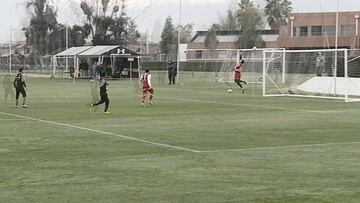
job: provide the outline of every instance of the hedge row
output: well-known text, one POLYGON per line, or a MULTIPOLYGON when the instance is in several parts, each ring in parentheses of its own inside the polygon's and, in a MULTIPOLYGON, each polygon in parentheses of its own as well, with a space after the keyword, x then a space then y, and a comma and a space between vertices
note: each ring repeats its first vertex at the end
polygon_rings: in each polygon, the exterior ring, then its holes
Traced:
MULTIPOLYGON (((184 71, 191 71, 210 72, 219 72, 223 64, 223 62, 181 62, 180 65, 181 70, 184 71)), ((168 67, 168 64, 165 62, 143 62, 142 64, 142 68, 148 68, 151 70, 158 70, 167 71, 168 67)))

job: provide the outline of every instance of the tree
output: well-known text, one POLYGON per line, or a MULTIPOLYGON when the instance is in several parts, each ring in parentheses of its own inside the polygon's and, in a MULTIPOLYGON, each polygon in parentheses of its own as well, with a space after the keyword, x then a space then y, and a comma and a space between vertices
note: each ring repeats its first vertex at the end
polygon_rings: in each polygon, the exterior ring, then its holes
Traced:
POLYGON ((76 46, 74 47, 83 46, 86 42, 86 38, 90 35, 89 30, 88 30, 82 26, 76 25, 74 25, 70 30, 70 46, 76 46))
POLYGON ((66 49, 66 29, 68 29, 68 37, 69 47, 79 46, 83 46, 86 42, 85 38, 87 38, 89 34, 84 30, 83 26, 73 25, 75 26, 66 28, 68 26, 61 24, 57 24, 54 29, 53 32, 50 33, 48 37, 48 46, 49 54, 54 54, 66 49))
POLYGON ((263 27, 262 16, 260 10, 254 6, 253 2, 250 0, 241 0, 239 4, 238 3, 239 8, 236 12, 236 16, 240 29, 240 34, 238 38, 237 45, 238 43, 239 48, 251 48, 255 46, 260 47, 264 46, 264 43, 259 34, 259 29, 260 31, 263 27))
POLYGON ((56 9, 52 6, 51 6, 47 0, 30 0, 26 2, 27 9, 31 12, 31 16, 30 23, 29 27, 23 28, 28 43, 33 46, 33 48, 37 53, 41 55, 45 55, 52 51, 49 48, 49 35, 55 30, 57 23, 57 18, 56 9))
MULTIPOLYGON (((119 16, 121 17, 117 17, 112 21, 114 22, 110 25, 109 30, 111 34, 110 38, 111 38, 112 43, 109 44, 113 44, 126 45, 126 36, 128 35, 127 30, 127 17, 125 16, 119 16)), ((98 43, 96 40, 94 43, 98 43)))
POLYGON ((238 30, 238 24, 236 18, 236 16, 233 10, 229 8, 227 11, 227 15, 225 16, 220 16, 219 23, 221 31, 222 30, 229 31, 233 31, 238 30))
POLYGON ((265 12, 265 16, 267 17, 267 21, 272 30, 279 30, 280 26, 287 25, 287 18, 290 13, 292 10, 291 4, 293 4, 288 0, 266 0, 266 4, 264 12, 265 12))
POLYGON ((204 40, 205 46, 206 48, 210 49, 210 52, 215 49, 216 49, 218 41, 216 33, 216 26, 212 25, 210 29, 209 28, 207 34, 206 32, 205 42, 204 40))
POLYGON ((136 25, 134 20, 129 20, 127 32, 126 43, 134 44, 138 42, 140 37, 140 34, 138 30, 137 29, 137 25, 136 25))
MULTIPOLYGON (((30 26, 23 28, 28 44, 33 46, 34 51, 33 55, 41 55, 54 54, 65 49, 66 47, 66 26, 57 22, 56 7, 51 5, 47 0, 31 0, 27 2, 27 8, 31 13, 30 26)), ((69 46, 81 46, 86 43, 85 39, 89 36, 89 32, 86 27, 74 25, 72 28, 68 26, 69 36, 69 46)))
POLYGON ((101 5, 97 5, 91 4, 84 0, 83 0, 80 5, 81 8, 87 20, 86 27, 90 28, 91 35, 92 37, 92 41, 94 45, 102 45, 111 44, 109 30, 109 28, 114 22, 113 18, 115 14, 119 12, 119 6, 115 4, 111 9, 109 3, 110 5, 110 0, 101 0, 101 5), (99 8, 101 9, 96 9, 99 8))
POLYGON ((101 0, 101 4, 94 4, 95 1, 89 1, 83 0, 80 5, 83 12, 86 17, 87 21, 84 27, 86 27, 90 29, 93 45, 106 45, 115 44, 124 46, 128 43, 132 43, 137 41, 140 36, 139 32, 137 31, 137 27, 134 20, 133 20, 126 15, 124 1, 121 0, 122 4, 121 9, 119 5, 120 1, 116 0, 101 0))
POLYGON ((174 44, 176 44, 176 38, 174 37, 174 33, 175 29, 173 24, 172 22, 172 18, 169 16, 168 16, 165 21, 165 22, 161 35, 160 48, 162 53, 166 55, 166 58, 168 58, 168 55, 172 52, 174 51, 174 44))
POLYGON ((180 43, 187 43, 191 40, 192 36, 193 28, 193 24, 187 24, 183 26, 179 26, 179 24, 176 28, 176 31, 174 33, 175 36, 174 36, 176 43, 177 41, 179 29, 180 31, 180 43))

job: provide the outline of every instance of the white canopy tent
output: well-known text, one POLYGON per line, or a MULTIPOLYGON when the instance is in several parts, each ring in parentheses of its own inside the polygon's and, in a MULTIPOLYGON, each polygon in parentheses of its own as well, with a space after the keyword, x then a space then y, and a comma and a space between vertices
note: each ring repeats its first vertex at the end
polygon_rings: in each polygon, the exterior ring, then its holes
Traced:
POLYGON ((102 60, 105 54, 113 50, 120 48, 120 46, 93 46, 95 47, 91 47, 91 48, 84 51, 79 54, 79 57, 99 57, 99 58, 102 62, 102 60))
POLYGON ((136 69, 138 72, 140 60, 140 55, 128 49, 118 45, 111 45, 105 46, 101 45, 97 46, 94 46, 74 47, 70 48, 59 53, 54 56, 53 69, 53 75, 55 76, 56 72, 56 68, 59 67, 58 62, 59 59, 65 59, 66 63, 65 66, 65 72, 68 72, 69 63, 68 59, 72 59, 71 63, 75 70, 76 73, 79 67, 79 60, 85 60, 100 61, 110 69, 111 67, 112 75, 115 71, 114 58, 120 58, 127 57, 130 65, 129 69, 136 69), (131 62, 136 58, 136 63, 131 62))
POLYGON ((104 64, 107 62, 108 68, 109 70, 111 67, 111 73, 113 77, 120 77, 121 72, 126 72, 125 77, 129 77, 131 79, 134 77, 138 77, 139 73, 140 56, 139 54, 121 46, 113 45, 115 46, 96 46, 83 52, 78 55, 78 58, 96 58, 104 64))
POLYGON ((54 56, 53 65, 53 76, 55 76, 56 72, 56 68, 58 65, 58 59, 65 59, 66 61, 65 68, 65 72, 68 72, 69 65, 68 62, 69 59, 73 59, 73 65, 77 67, 78 67, 78 55, 94 47, 92 46, 84 46, 82 47, 72 47, 59 53, 54 56))

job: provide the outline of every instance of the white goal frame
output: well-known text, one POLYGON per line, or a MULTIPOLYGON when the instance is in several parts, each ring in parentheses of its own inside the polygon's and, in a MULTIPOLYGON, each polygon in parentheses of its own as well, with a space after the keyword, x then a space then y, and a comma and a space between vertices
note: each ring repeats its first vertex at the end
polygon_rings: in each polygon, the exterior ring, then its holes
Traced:
MULTIPOLYGON (((346 102, 359 102, 360 98, 351 98, 349 92, 349 84, 351 81, 349 75, 348 65, 350 61, 348 59, 348 51, 352 51, 349 49, 328 49, 306 50, 278 50, 272 49, 274 50, 263 50, 263 80, 262 85, 263 93, 263 97, 281 97, 285 96, 296 97, 310 98, 329 99, 336 99, 343 100, 346 102), (286 53, 299 53, 301 52, 305 53, 314 52, 334 52, 335 54, 334 73, 332 77, 334 78, 334 90, 333 90, 335 94, 331 96, 321 96, 313 95, 289 94, 289 92, 282 92, 274 94, 268 94, 266 90, 267 80, 268 79, 272 81, 267 73, 268 67, 271 61, 266 58, 268 54, 277 53, 281 53, 283 57, 283 83, 287 82, 286 81, 286 53), (337 75, 337 56, 338 52, 344 52, 344 69, 345 87, 346 89, 345 94, 337 94, 336 91, 337 86, 336 86, 338 78, 337 75)), ((272 84, 276 85, 275 83, 272 84)))
MULTIPOLYGON (((243 52, 261 52, 273 50, 280 50, 282 51, 286 49, 284 48, 257 48, 253 49, 215 49, 211 51, 222 51, 226 52, 225 57, 226 58, 201 58, 187 59, 185 60, 190 62, 193 61, 221 61, 225 63, 228 61, 235 61, 236 60, 236 64, 238 64, 240 55, 243 52), (236 52, 236 59, 234 60, 234 58, 227 58, 229 52, 236 52)), ((281 78, 282 82, 285 82, 285 55, 283 58, 283 65, 281 73, 281 78)), ((191 52, 202 51, 210 51, 210 49, 189 49, 188 48, 187 53, 191 52)), ((215 80, 219 82, 223 82, 230 83, 234 82, 233 80, 229 81, 223 81, 216 77, 215 78, 215 80)), ((261 80, 257 81, 246 81, 249 83, 255 83, 262 84, 261 80)), ((259 79, 263 79, 263 75, 260 68, 259 74, 261 78, 259 79)), ((262 59, 261 53, 260 56, 257 58, 261 63, 262 59)), ((224 66, 225 65, 223 64, 220 71, 223 70, 224 66)), ((246 58, 242 58, 246 60, 248 59, 246 58)), ((218 72, 216 75, 216 76, 220 73, 218 72)), ((253 66, 252 69, 254 68, 253 66)))

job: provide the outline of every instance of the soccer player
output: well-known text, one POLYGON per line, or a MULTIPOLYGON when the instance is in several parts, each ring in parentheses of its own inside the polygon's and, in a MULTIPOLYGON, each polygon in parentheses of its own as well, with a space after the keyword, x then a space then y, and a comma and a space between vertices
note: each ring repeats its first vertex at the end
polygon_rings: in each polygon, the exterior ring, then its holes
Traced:
POLYGON ((110 102, 108 96, 107 91, 108 87, 107 89, 108 84, 105 79, 105 74, 103 74, 101 75, 100 84, 100 96, 101 100, 98 102, 94 104, 90 104, 90 110, 94 110, 96 106, 97 106, 101 104, 105 103, 104 115, 105 114, 111 114, 108 110, 110 102))
POLYGON ((173 84, 172 83, 173 71, 173 63, 174 62, 170 61, 168 63, 168 73, 169 85, 173 84))
POLYGON ((242 90, 242 93, 244 93, 244 88, 241 83, 247 84, 247 82, 242 80, 241 79, 241 75, 243 68, 244 60, 242 59, 240 59, 240 63, 236 65, 234 69, 235 73, 235 79, 234 79, 236 84, 239 85, 242 90))
POLYGON ((23 102, 21 106, 21 107, 25 108, 29 108, 28 107, 25 103, 26 101, 26 88, 27 88, 24 77, 23 76, 23 68, 20 68, 18 74, 17 74, 13 83, 16 91, 16 107, 19 107, 19 102, 18 102, 20 94, 21 94, 23 98, 23 102))
POLYGON ((153 104, 152 101, 154 97, 154 90, 151 84, 151 75, 149 69, 145 69, 145 73, 140 77, 140 80, 143 86, 142 88, 143 92, 141 103, 142 106, 145 106, 144 102, 145 102, 146 97, 149 93, 149 104, 151 105, 153 104))
POLYGON ((172 79, 172 84, 175 85, 175 82, 177 74, 177 62, 174 62, 173 65, 172 74, 172 78, 171 81, 172 79))
POLYGON ((8 73, 4 78, 2 84, 3 82, 4 94, 5 103, 7 106, 7 100, 10 95, 13 99, 15 97, 13 87, 12 82, 10 78, 10 76, 8 73))
POLYGON ((323 70, 324 70, 325 62, 325 57, 321 54, 323 53, 319 52, 317 57, 316 60, 316 72, 317 76, 322 76, 323 70))
MULTIPOLYGON (((89 104, 94 104, 98 102, 100 100, 99 95, 99 85, 98 81, 94 80, 91 79, 90 82, 90 87, 91 103, 89 104)), ((92 110, 95 111, 97 110, 97 105, 95 108, 94 106, 92 110)))

